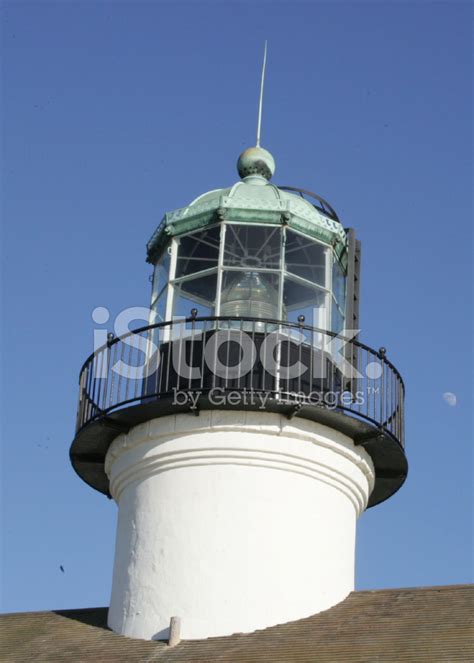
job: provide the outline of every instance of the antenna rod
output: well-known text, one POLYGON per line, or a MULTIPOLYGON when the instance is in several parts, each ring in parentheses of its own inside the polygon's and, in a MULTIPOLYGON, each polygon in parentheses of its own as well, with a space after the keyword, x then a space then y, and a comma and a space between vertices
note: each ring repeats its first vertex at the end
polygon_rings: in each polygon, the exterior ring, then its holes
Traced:
POLYGON ((260 95, 259 101, 258 120, 257 129, 256 146, 260 147, 261 122, 262 116, 263 96, 264 84, 265 72, 267 53, 267 40, 265 40, 264 54, 262 72, 261 78, 260 95))

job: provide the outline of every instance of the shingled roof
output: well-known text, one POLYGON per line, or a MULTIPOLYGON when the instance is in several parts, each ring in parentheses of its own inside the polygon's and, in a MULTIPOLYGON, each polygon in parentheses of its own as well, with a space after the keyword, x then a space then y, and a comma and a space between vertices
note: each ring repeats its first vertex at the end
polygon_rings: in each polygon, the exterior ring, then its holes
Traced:
POLYGON ((5 663, 30 661, 56 663, 64 661, 104 663, 193 662, 223 661, 239 663, 265 661, 286 663, 301 662, 335 663, 400 662, 474 661, 474 585, 457 585, 430 588, 398 589, 354 592, 345 600, 333 608, 308 618, 254 632, 196 641, 184 641, 172 649, 162 642, 134 640, 112 633, 106 626, 107 608, 6 614, 0 616, 0 660, 5 663))

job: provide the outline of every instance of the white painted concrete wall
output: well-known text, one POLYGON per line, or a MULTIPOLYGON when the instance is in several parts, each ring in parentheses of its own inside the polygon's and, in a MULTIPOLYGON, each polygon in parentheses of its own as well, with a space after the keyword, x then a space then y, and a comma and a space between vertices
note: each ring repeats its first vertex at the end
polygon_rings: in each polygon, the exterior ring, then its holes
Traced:
POLYGON ((262 412, 234 412, 213 410, 196 417, 190 413, 163 417, 140 425, 115 440, 107 453, 106 468, 111 484, 111 492, 119 506, 115 564, 108 626, 118 633, 141 639, 167 638, 171 616, 181 617, 181 637, 187 639, 246 632, 310 616, 343 600, 354 587, 355 540, 356 518, 366 506, 375 477, 370 456, 343 434, 316 423, 296 418, 290 421, 280 415, 262 412))

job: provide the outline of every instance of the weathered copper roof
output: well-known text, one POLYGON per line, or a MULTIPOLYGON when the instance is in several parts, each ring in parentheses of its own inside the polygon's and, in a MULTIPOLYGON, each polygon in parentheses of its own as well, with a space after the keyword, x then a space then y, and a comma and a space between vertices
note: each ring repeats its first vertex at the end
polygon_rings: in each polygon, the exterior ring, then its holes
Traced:
POLYGON ((258 184, 243 181, 239 181, 229 187, 210 191, 197 197, 187 206, 166 213, 147 245, 147 262, 153 262, 161 249, 172 236, 190 232, 225 219, 229 221, 264 224, 279 224, 284 223, 297 230, 328 244, 334 245, 339 258, 347 241, 346 233, 339 220, 328 212, 324 212, 309 200, 286 187, 280 188, 270 183, 258 184))
POLYGON ((0 660, 5 663, 29 661, 55 663, 64 661, 104 663, 189 662, 225 661, 235 663, 266 661, 286 663, 301 662, 335 663, 400 662, 474 661, 474 584, 430 588, 398 589, 354 592, 340 604, 316 616, 250 633, 197 641, 185 641, 171 649, 164 643, 127 639, 106 629, 106 608, 0 615, 0 660))

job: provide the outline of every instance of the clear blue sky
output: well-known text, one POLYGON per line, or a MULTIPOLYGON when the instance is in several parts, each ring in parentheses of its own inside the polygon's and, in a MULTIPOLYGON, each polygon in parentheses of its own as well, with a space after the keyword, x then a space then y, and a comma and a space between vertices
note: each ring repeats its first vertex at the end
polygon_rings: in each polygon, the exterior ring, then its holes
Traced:
POLYGON ((262 139, 277 159, 276 182, 315 190, 331 202, 346 226, 354 226, 363 243, 361 337, 375 348, 385 344, 407 385, 406 441, 411 473, 404 488, 389 501, 365 513, 359 522, 356 573, 358 589, 461 583, 472 578, 471 286, 472 79, 471 48, 472 5, 467 2, 238 2, 2 2, 3 30, 3 326, 3 556, 3 611, 108 605, 111 584, 116 512, 115 504, 83 483, 69 466, 68 451, 73 435, 79 366, 92 348, 92 308, 105 305, 115 313, 127 306, 148 305, 150 292, 144 246, 165 211, 184 205, 203 191, 232 184, 237 178, 235 162, 242 148, 253 144, 263 40, 270 40, 262 139), (445 392, 457 394, 457 406, 451 407, 442 399, 445 392))

